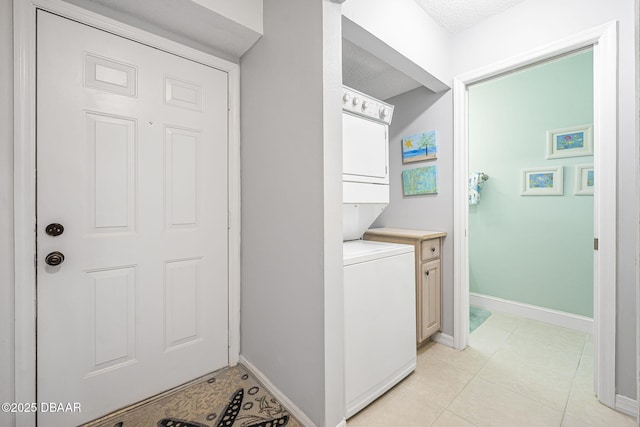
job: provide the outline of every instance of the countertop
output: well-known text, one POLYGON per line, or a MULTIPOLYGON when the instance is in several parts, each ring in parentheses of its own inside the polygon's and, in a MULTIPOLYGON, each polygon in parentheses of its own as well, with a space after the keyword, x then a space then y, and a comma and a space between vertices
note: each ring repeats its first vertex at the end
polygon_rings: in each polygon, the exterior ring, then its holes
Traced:
POLYGON ((423 240, 444 237, 448 234, 442 231, 433 231, 412 229, 394 228, 376 228, 372 229, 368 229, 365 233, 365 236, 369 235, 372 236, 387 236, 423 240))

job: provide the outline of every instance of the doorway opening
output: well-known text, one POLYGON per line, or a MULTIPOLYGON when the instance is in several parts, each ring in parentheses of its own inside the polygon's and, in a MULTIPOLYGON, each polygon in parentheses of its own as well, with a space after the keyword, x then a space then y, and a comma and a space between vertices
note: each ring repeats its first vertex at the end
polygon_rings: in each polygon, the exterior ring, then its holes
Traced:
POLYGON ((460 349, 466 348, 469 337, 469 251, 468 230, 469 220, 468 197, 469 159, 469 86, 522 68, 585 48, 593 48, 594 101, 593 122, 593 136, 595 141, 607 141, 607 144, 595 144, 593 161, 595 174, 598 178, 595 185, 594 206, 594 236, 599 242, 598 250, 594 251, 594 302, 593 306, 594 374, 594 384, 597 396, 601 402, 611 407, 615 407, 615 333, 616 303, 615 299, 616 267, 616 209, 617 101, 617 25, 613 23, 600 26, 544 47, 458 77, 454 81, 454 138, 456 142, 454 182, 454 232, 455 236, 454 255, 458 262, 454 269, 454 346, 460 349))
POLYGON ((469 285, 472 305, 545 321, 591 334, 593 322, 593 190, 594 186, 593 155, 593 50, 588 48, 469 86, 469 174, 477 189, 469 203, 469 285))

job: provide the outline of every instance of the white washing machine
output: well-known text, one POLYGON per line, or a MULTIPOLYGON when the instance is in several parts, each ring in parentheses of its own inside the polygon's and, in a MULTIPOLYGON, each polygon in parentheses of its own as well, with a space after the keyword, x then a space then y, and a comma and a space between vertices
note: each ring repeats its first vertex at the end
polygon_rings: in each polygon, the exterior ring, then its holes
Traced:
POLYGON ((345 309, 345 380, 346 418, 351 417, 416 369, 415 329, 416 325, 415 308, 414 246, 358 240, 343 242, 345 309))

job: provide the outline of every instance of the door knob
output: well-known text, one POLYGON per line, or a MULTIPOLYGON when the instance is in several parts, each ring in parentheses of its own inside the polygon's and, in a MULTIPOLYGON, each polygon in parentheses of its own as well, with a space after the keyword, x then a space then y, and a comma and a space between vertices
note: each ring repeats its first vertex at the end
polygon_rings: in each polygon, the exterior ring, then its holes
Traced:
POLYGON ((65 259, 64 255, 61 252, 56 251, 49 253, 45 258, 45 262, 47 265, 54 266, 60 265, 64 260, 65 259))
POLYGON ((64 231, 64 226, 63 228, 62 224, 56 223, 52 223, 46 226, 45 230, 46 234, 52 236, 57 236, 61 235, 64 231))

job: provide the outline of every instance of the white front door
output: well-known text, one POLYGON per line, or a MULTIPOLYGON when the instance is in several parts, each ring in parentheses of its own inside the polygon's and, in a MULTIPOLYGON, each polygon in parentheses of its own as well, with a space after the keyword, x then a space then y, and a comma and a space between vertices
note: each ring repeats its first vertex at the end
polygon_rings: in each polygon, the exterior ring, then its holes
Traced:
MULTIPOLYGON (((37 313, 37 395, 42 407, 37 419, 43 426, 68 426, 87 421, 228 365, 227 125, 228 77, 226 73, 40 10, 38 14, 37 55, 37 313), (82 412, 52 412, 48 403, 79 404, 82 412), (46 232, 49 224, 62 224, 64 231, 55 237, 46 232)), ((59 232, 59 227, 52 227, 51 234, 59 232)))

